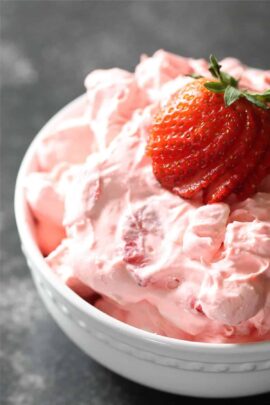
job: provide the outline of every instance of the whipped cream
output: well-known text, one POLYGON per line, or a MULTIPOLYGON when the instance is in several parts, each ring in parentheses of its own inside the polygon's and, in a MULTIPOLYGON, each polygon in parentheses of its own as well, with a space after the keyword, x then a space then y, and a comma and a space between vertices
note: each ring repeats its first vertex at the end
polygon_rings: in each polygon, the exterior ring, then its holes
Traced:
MULTIPOLYGON (((160 50, 151 57, 143 56, 134 74, 120 69, 97 70, 88 75, 85 81, 87 96, 63 122, 59 122, 39 140, 36 152, 38 171, 30 174, 26 180, 25 189, 27 199, 35 220, 37 241, 51 269, 71 288, 101 310, 126 323, 161 335, 190 340, 210 342, 246 342, 270 339, 270 177, 265 179, 256 195, 240 203, 233 198, 227 203, 203 205, 200 196, 190 201, 182 199, 162 188, 153 175, 150 158, 146 157, 145 150, 149 127, 156 111, 175 91, 192 79, 185 75, 193 73, 208 76, 207 62, 179 56, 160 50)), ((224 70, 240 79, 240 86, 261 92, 270 86, 270 73, 248 68, 235 59, 228 58, 221 61, 224 70)))

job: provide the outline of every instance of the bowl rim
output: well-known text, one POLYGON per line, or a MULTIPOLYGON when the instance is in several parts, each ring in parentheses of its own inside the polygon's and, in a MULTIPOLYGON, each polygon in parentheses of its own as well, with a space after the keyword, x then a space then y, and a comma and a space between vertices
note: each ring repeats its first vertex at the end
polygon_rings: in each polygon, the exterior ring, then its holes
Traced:
POLYGON ((29 167, 35 154, 36 146, 37 142, 48 130, 52 126, 78 104, 86 100, 86 94, 83 94, 67 104, 49 119, 33 139, 25 153, 18 172, 15 187, 14 205, 17 228, 25 253, 35 265, 49 284, 72 305, 74 305, 78 310, 83 312, 86 316, 90 316, 111 330, 116 330, 126 336, 138 339, 142 342, 147 341, 154 345, 160 346, 171 349, 198 352, 204 351, 206 353, 212 354, 217 353, 232 354, 241 352, 243 354, 270 352, 270 341, 255 342, 247 343, 215 343, 188 341, 159 335, 134 327, 118 320, 104 313, 88 303, 58 279, 55 274, 51 271, 49 266, 45 261, 31 233, 30 227, 27 222, 25 209, 27 205, 24 194, 24 182, 26 174, 29 173, 29 167))

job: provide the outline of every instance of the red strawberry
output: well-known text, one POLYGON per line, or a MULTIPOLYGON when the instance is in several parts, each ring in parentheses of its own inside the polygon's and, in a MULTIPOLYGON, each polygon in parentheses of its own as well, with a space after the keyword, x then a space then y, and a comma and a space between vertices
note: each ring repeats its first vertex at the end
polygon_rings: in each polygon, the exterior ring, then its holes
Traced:
MULTIPOLYGON (((233 168, 225 172, 226 173, 208 187, 204 195, 205 202, 210 203, 224 199, 229 194, 234 191, 237 186, 240 187, 248 176, 253 172, 257 179, 257 168, 260 163, 263 159, 264 154, 266 153, 267 149, 269 150, 270 133, 266 132, 262 124, 259 131, 258 131, 256 140, 251 149, 248 151, 244 157, 245 161, 244 166, 239 156, 238 164, 233 168)), ((256 182, 256 188, 259 184, 262 179, 258 182, 256 182)))
POLYGON ((254 145, 257 127, 255 119, 252 113, 252 107, 247 105, 246 114, 246 120, 248 119, 250 123, 245 132, 239 139, 239 136, 228 149, 226 155, 224 153, 224 159, 212 159, 212 162, 204 170, 197 173, 175 190, 177 192, 183 197, 190 198, 197 192, 211 184, 228 170, 230 170, 236 166, 242 158, 254 145))
MULTIPOLYGON (((191 198, 194 194, 203 189, 205 203, 211 203, 221 201, 237 190, 240 198, 254 192, 261 181, 269 172, 269 156, 268 151, 270 147, 270 111, 261 108, 267 108, 267 104, 262 102, 264 96, 252 95, 237 89, 237 81, 219 71, 220 66, 215 64, 212 59, 215 77, 219 78, 221 82, 215 81, 209 84, 209 79, 202 78, 193 81, 178 91, 160 111, 154 119, 148 143, 147 150, 152 159, 153 171, 155 176, 162 186, 185 198, 191 198), (227 107, 224 102, 224 90, 227 107)), ((269 95, 266 91, 264 100, 268 101, 269 95)))
POLYGON ((265 116, 264 118, 265 112, 261 110, 262 120, 266 119, 269 123, 264 122, 263 124, 267 145, 265 148, 265 151, 261 159, 257 164, 252 174, 246 178, 236 191, 236 193, 239 197, 242 200, 253 194, 257 191, 257 187, 266 176, 270 174, 270 122, 265 116))
POLYGON ((265 153, 263 158, 257 166, 256 169, 250 177, 244 181, 244 183, 240 186, 238 190, 236 190, 236 193, 239 197, 239 199, 243 200, 247 198, 256 192, 258 186, 267 175, 270 175, 270 148, 268 148, 268 149, 265 153))

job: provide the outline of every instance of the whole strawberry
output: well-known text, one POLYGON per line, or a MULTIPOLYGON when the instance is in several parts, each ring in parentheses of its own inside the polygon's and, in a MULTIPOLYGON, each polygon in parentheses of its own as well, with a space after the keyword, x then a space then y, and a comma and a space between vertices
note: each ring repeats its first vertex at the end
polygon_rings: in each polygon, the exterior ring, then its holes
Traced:
POLYGON ((167 104, 162 108, 154 119, 148 143, 147 150, 152 159, 153 171, 161 185, 184 198, 190 198, 203 189, 204 203, 212 203, 225 200, 231 193, 237 194, 239 199, 244 199, 254 193, 264 177, 270 174, 270 111, 267 103, 270 101, 270 89, 262 94, 252 94, 247 91, 238 89, 238 83, 234 78, 223 72, 215 57, 211 56, 209 69, 215 78, 213 82, 205 78, 199 78, 191 82, 174 94, 167 104))

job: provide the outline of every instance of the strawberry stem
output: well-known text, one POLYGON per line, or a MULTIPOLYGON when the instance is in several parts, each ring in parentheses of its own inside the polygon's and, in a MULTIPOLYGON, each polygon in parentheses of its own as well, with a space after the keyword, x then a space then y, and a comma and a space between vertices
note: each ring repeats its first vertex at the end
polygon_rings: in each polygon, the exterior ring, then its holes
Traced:
POLYGON ((269 109, 270 108, 268 104, 270 101, 270 88, 262 93, 253 93, 246 90, 242 90, 238 88, 238 81, 232 76, 225 72, 221 71, 222 66, 218 62, 218 61, 214 55, 210 55, 210 59, 209 70, 214 78, 218 79, 218 81, 208 82, 204 84, 207 89, 215 93, 224 93, 224 97, 225 105, 229 106, 240 98, 246 98, 250 102, 258 107, 265 109, 269 109))

